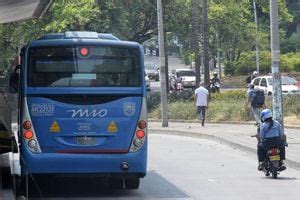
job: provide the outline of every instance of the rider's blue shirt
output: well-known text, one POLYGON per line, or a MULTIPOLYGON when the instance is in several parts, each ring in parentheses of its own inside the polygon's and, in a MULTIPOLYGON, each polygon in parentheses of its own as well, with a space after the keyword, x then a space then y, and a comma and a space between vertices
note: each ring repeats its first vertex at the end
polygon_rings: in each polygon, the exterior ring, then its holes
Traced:
POLYGON ((275 120, 274 121, 273 125, 269 130, 269 122, 265 122, 261 125, 260 130, 260 137, 261 141, 262 141, 267 138, 278 137, 282 137, 283 135, 282 127, 281 126, 279 122, 275 120))

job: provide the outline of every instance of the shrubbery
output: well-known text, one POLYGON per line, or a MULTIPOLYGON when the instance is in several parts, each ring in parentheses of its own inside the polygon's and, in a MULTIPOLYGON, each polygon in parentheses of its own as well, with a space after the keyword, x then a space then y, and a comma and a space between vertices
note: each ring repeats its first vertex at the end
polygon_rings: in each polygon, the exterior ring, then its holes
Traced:
MULTIPOLYGON (((168 101, 169 105, 171 103, 185 101, 192 101, 193 99, 193 94, 194 94, 192 90, 185 90, 181 92, 175 92, 168 94, 168 101)), ((148 93, 147 96, 147 106, 148 112, 152 112, 152 111, 160 106, 161 100, 160 96, 161 96, 160 92, 157 92, 153 93, 148 93)))
MULTIPOLYGON (((250 121, 251 117, 250 112, 246 105, 246 90, 230 90, 232 91, 221 92, 223 93, 212 94, 211 99, 207 113, 207 119, 214 122, 227 121, 250 121)), ((192 97, 192 92, 190 91, 190 96, 186 93, 178 94, 178 99, 176 102, 174 95, 173 98, 175 99, 170 100, 168 105, 169 111, 169 119, 194 120, 198 118, 194 101, 191 97, 192 97)), ((283 106, 284 116, 293 116, 300 117, 300 96, 283 96, 283 106)), ((149 117, 159 119, 157 118, 161 118, 161 110, 159 105, 153 106, 152 104, 151 107, 155 108, 151 110, 149 117)), ((271 109, 272 106, 272 98, 267 96, 266 101, 266 106, 271 109)))
MULTIPOLYGON (((229 63, 229 62, 225 63, 225 74, 230 74, 245 75, 249 73, 252 73, 255 69, 256 71, 256 52, 254 51, 250 51, 252 52, 248 52, 242 53, 238 61, 233 62, 229 63)), ((282 72, 299 71, 300 71, 300 53, 287 53, 289 54, 285 54, 281 55, 281 62, 280 67, 282 72)), ((271 72, 271 53, 267 51, 264 51, 260 52, 260 72, 263 73, 267 73, 271 72)))

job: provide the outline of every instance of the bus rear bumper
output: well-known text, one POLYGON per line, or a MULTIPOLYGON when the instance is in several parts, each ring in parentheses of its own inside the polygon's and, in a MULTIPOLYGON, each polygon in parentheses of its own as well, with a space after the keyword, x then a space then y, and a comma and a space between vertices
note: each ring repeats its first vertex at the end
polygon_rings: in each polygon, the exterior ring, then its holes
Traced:
POLYGON ((83 174, 87 173, 94 174, 139 174, 142 178, 146 173, 147 157, 147 153, 146 146, 139 151, 133 153, 111 154, 77 154, 55 153, 48 153, 34 154, 30 152, 23 153, 21 159, 21 174, 25 174, 29 173, 34 174, 53 174, 68 173, 83 174), (128 169, 124 168, 124 164, 128 164, 128 169))

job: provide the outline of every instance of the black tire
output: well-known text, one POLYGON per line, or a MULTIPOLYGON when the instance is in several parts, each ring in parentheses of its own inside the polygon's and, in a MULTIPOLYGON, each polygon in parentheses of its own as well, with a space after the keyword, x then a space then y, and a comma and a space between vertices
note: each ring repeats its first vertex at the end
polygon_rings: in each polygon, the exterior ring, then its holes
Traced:
POLYGON ((268 96, 272 96, 272 93, 270 92, 269 91, 268 96))
POLYGON ((155 77, 155 81, 159 81, 159 77, 155 77))
POLYGON ((138 189, 140 184, 140 178, 129 178, 125 180, 125 187, 128 189, 138 189))
POLYGON ((20 176, 16 175, 13 175, 12 180, 13 180, 13 184, 12 191, 13 189, 13 194, 15 197, 15 199, 19 199, 21 197, 25 197, 24 192, 22 192, 21 185, 21 181, 20 176))
POLYGON ((278 173, 276 168, 273 168, 272 171, 272 177, 273 179, 277 179, 278 177, 278 173))
POLYGON ((266 177, 270 176, 270 172, 268 170, 265 174, 266 177))
POLYGON ((12 188, 13 184, 12 186, 12 177, 10 169, 10 167, 1 167, 1 177, 2 187, 3 189, 7 189, 12 188))

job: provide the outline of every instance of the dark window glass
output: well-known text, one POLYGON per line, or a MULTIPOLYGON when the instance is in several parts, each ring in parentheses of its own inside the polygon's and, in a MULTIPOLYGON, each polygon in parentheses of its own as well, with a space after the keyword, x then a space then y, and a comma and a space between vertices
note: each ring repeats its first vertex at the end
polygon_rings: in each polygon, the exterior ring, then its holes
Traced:
POLYGON ((253 84, 255 85, 259 85, 260 79, 261 78, 258 78, 254 80, 253 84))
POLYGON ((32 48, 29 50, 28 83, 29 86, 38 87, 84 87, 88 86, 97 87, 119 87, 136 87, 141 85, 141 67, 139 64, 139 51, 136 49, 132 49, 112 47, 94 46, 79 46, 75 47, 44 47, 32 48))
POLYGON ((267 85, 266 79, 264 77, 261 81, 260 85, 266 87, 267 85))
POLYGON ((177 77, 188 76, 195 76, 195 72, 193 71, 180 71, 178 72, 177 73, 177 77))

